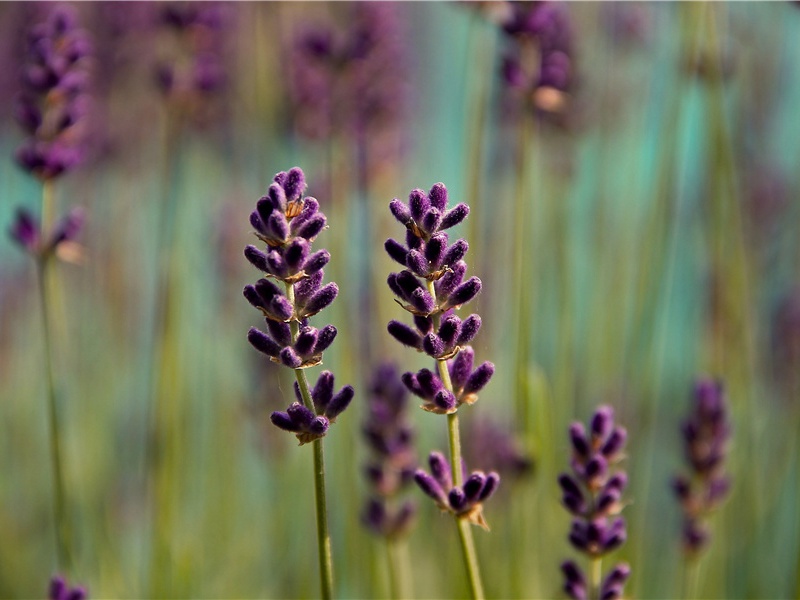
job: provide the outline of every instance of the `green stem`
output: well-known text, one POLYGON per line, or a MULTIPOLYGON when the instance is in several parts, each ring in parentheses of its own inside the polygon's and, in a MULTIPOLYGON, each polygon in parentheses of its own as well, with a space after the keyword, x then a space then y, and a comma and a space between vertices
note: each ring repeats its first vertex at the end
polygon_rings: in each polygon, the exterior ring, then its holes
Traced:
POLYGON ((699 583, 699 572, 700 570, 699 557, 696 556, 692 557, 687 557, 684 562, 684 576, 683 580, 684 588, 683 598, 686 600, 690 600, 698 597, 699 583))
MULTIPOLYGON (((471 595, 475 599, 483 599, 484 595, 479 566, 470 524, 465 519, 456 517, 464 561, 467 572, 471 595)), ((450 462, 454 487, 462 486, 462 464, 458 416, 455 412, 447 415, 450 458, 450 462)), ((453 386, 445 360, 437 360, 437 364, 439 375, 446 390, 453 392, 453 386)), ((437 314, 432 317, 434 330, 438 330, 441 316, 437 314)), ((432 281, 428 281, 428 290, 436 301, 435 288, 432 281)))
POLYGON ((386 545, 390 590, 391 597, 396 600, 407 599, 413 597, 411 582, 411 571, 407 545, 404 540, 394 539, 386 539, 386 545))
MULTIPOLYGON (((55 376, 53 355, 54 351, 51 318, 51 307, 50 302, 55 284, 51 269, 53 254, 49 253, 38 256, 37 262, 37 274, 39 286, 44 348, 45 373, 48 398, 48 411, 50 448, 53 482, 53 498, 57 567, 59 571, 71 569, 71 556, 69 550, 70 529, 67 517, 63 471, 62 447, 58 409, 58 395, 55 376)), ((44 180, 42 191, 42 210, 40 239, 45 240, 51 231, 54 220, 54 193, 52 180, 44 180)))
MULTIPOLYGON (((333 565, 331 543, 328 525, 325 478, 324 457, 322 437, 313 441, 315 499, 319 566, 320 570, 321 597, 326 600, 333 598, 333 565)), ((310 410, 314 411, 313 403, 308 382, 304 369, 294 369, 295 374, 304 406, 310 410)), ((286 289, 287 297, 292 305, 294 305, 295 297, 293 285, 286 283, 286 289)), ((296 340, 299 330, 299 323, 293 319, 290 323, 292 335, 292 341, 296 340)))
POLYGON ((590 584, 590 598, 593 600, 600 600, 601 596, 602 572, 602 559, 599 557, 592 557, 590 560, 590 575, 591 579, 590 584))

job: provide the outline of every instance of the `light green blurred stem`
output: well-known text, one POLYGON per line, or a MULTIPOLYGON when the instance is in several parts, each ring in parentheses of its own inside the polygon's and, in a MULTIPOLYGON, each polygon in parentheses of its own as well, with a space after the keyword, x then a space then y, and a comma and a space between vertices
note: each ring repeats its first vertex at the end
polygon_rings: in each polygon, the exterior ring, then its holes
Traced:
POLYGON ((590 584, 590 600, 600 600, 601 596, 602 572, 602 559, 599 557, 592 557, 590 560, 590 575, 591 579, 590 584))
POLYGON ((684 600, 690 600, 698 597, 699 587, 699 583, 700 563, 699 556, 695 556, 691 557, 687 556, 684 560, 683 579, 683 596, 684 600))
POLYGON ((411 582, 411 574, 410 563, 407 544, 405 540, 395 539, 386 539, 386 545, 390 590, 391 597, 396 600, 402 600, 411 598, 413 594, 411 582))
MULTIPOLYGON (((53 500, 57 567, 60 572, 68 572, 71 567, 70 541, 71 533, 67 515, 63 471, 62 445, 58 407, 58 394, 54 369, 54 354, 53 331, 51 321, 51 302, 57 283, 53 275, 52 269, 54 255, 50 251, 37 257, 37 266, 44 347, 44 357, 47 392, 51 463, 53 480, 53 500)), ((45 241, 51 233, 55 214, 53 180, 44 180, 42 190, 42 203, 40 240, 45 241)))
MULTIPOLYGON (((483 598, 484 595, 479 566, 470 524, 464 519, 455 516, 458 527, 464 561, 467 572, 471 595, 475 599, 483 598)), ((454 487, 462 486, 462 462, 458 418, 457 411, 447 415, 450 461, 454 487)), ((437 360, 438 373, 446 390, 453 392, 453 386, 445 360, 437 360)), ((432 318, 434 331, 438 331, 440 323, 440 314, 435 314, 432 318)), ((433 281, 428 281, 428 289, 435 302, 436 296, 435 289, 433 281)))
MULTIPOLYGON (((318 558, 320 571, 321 597, 327 600, 333 597, 333 565, 331 543, 328 526, 323 445, 323 437, 313 441, 313 459, 318 550, 318 558)), ((304 369, 294 369, 304 406, 315 413, 307 378, 304 369)), ((286 291, 288 300, 294 307, 295 297, 293 284, 286 283, 286 291)), ((292 335, 292 341, 296 340, 299 330, 299 323, 293 319, 290 324, 292 335)))

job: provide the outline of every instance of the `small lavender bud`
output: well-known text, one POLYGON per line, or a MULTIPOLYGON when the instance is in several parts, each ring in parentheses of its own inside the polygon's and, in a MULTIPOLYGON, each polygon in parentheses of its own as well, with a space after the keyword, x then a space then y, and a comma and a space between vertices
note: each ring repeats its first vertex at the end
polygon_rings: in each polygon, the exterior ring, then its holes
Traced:
POLYGON ((268 330, 270 335, 276 342, 282 346, 287 346, 291 345, 292 341, 291 327, 288 323, 271 319, 265 319, 268 330))
POLYGON ((291 432, 300 432, 300 426, 290 417, 288 413, 280 411, 276 411, 271 414, 270 418, 273 424, 282 429, 291 432))
POLYGON ((314 240, 325 227, 326 225, 326 217, 320 213, 318 213, 310 218, 302 226, 298 228, 295 234, 299 237, 305 238, 310 241, 314 240))
POLYGON ((480 329, 482 322, 480 316, 476 314, 472 314, 463 321, 455 343, 460 346, 463 346, 470 343, 476 336, 480 329))
POLYGON ((417 288, 409 295, 407 299, 413 308, 420 313, 427 314, 433 311, 435 307, 435 302, 432 296, 425 290, 421 288, 417 288))
POLYGON ((450 271, 447 271, 435 284, 436 293, 438 298, 448 298, 453 292, 462 282, 467 268, 465 262, 462 260, 450 265, 450 271))
POLYGON ((424 191, 419 189, 414 189, 409 195, 409 205, 411 217, 419 223, 430 206, 429 200, 424 191))
POLYGON ((493 364, 487 361, 481 364, 476 370, 471 373, 466 382, 463 389, 463 393, 466 395, 476 394, 485 387, 493 376, 495 368, 493 364))
POLYGON ((326 266, 330 260, 331 257, 329 252, 323 249, 316 252, 309 256, 302 268, 307 275, 310 275, 318 272, 326 266))
POLYGON ((248 341, 258 350, 271 357, 277 357, 280 353, 282 349, 280 345, 267 335, 252 326, 248 332, 248 341))
POLYGON ((434 451, 429 454, 429 464, 433 478, 434 476, 444 490, 448 490, 453 487, 452 480, 452 476, 449 464, 444 456, 440 453, 434 451))
POLYGON ((325 416, 332 422, 348 407, 354 396, 354 390, 352 386, 348 385, 344 387, 333 397, 325 411, 325 416))
POLYGON ((431 263, 434 269, 438 269, 442 264, 446 254, 448 238, 446 233, 437 233, 432 236, 425 246, 424 254, 424 258, 431 263))
POLYGON ((436 406, 443 411, 449 412, 455 409, 457 405, 457 400, 453 393, 446 389, 441 389, 434 395, 433 401, 436 406))
POLYGON ((393 320, 389 322, 387 329, 389 333, 398 341, 402 344, 416 349, 420 349, 422 344, 422 339, 418 333, 413 329, 405 324, 398 321, 393 320))
POLYGON ((21 247, 29 252, 34 253, 39 245, 39 228, 36 219, 27 211, 23 209, 18 209, 15 220, 10 230, 10 234, 13 240, 21 247))
POLYGON ((406 256, 406 261, 405 266, 415 274, 421 277, 425 277, 428 273, 428 261, 418 250, 411 250, 406 256))
POLYGON ((384 247, 388 255, 394 260, 404 266, 407 266, 407 257, 409 250, 404 246, 395 240, 390 238, 384 243, 384 247))
POLYGON ((482 502, 486 500, 493 495, 499 485, 500 481, 500 477, 498 473, 491 471, 487 476, 482 490, 479 497, 479 501, 482 502))
POLYGON ((454 289, 452 293, 449 297, 446 304, 447 307, 459 307, 469 302, 477 296, 481 289, 481 280, 474 276, 454 289))
POLYGON ((422 345, 424 351, 430 356, 434 358, 439 358, 445 352, 445 343, 440 337, 432 333, 430 333, 423 338, 422 345))
POLYGON ((415 473, 414 478, 415 481, 422 491, 435 500, 440 507, 444 507, 447 506, 447 496, 438 482, 433 477, 429 475, 422 469, 418 469, 415 473))
POLYGON ((615 427, 599 451, 609 460, 612 461, 616 459, 619 453, 626 443, 627 437, 627 431, 622 427, 615 427))
POLYGON ((390 202, 389 206, 390 210, 395 217, 401 224, 406 225, 412 218, 411 212, 408 206, 399 199, 395 199, 390 202))
POLYGON ((337 329, 332 325, 326 325, 323 329, 319 331, 316 344, 313 350, 314 354, 319 354, 326 350, 332 343, 336 337, 337 333, 337 329))
POLYGON ((469 213, 469 208, 465 203, 460 203, 446 213, 443 217, 440 226, 440 230, 448 229, 462 222, 466 218, 469 213))
POLYGON ((285 191, 287 202, 293 202, 299 200, 307 187, 303 171, 297 167, 293 167, 288 173, 283 187, 285 191))
POLYGON ((337 283, 331 282, 318 290, 309 300, 301 312, 301 317, 309 317, 316 314, 331 304, 337 297, 339 289, 337 283))
POLYGON ((610 433, 613 425, 613 410, 608 406, 601 406, 595 413, 591 421, 591 426, 592 438, 598 443, 604 442, 610 433))
POLYGON ((478 500, 482 491, 486 484, 486 476, 480 472, 475 472, 465 481, 462 487, 466 500, 470 502, 474 502, 478 500))
POLYGON ((455 389, 463 389, 472 371, 474 359, 474 350, 470 347, 466 347, 450 362, 449 369, 451 380, 455 389))
POLYGON ((318 330, 313 327, 302 327, 299 332, 294 347, 295 351, 301 356, 310 356, 317 342, 318 336, 318 330))
POLYGON ((442 219, 441 212, 434 207, 429 208, 423 216, 421 225, 424 230, 430 234, 434 232, 438 229, 442 219))
POLYGON ((252 245, 247 245, 244 251, 244 254, 248 261, 261 272, 267 272, 267 258, 265 254, 252 245))
POLYGON ((454 512, 459 513, 464 509, 467 504, 467 498, 464 491, 460 488, 454 488, 450 490, 448 497, 448 502, 451 508, 454 512))
POLYGON ((570 438, 575 454, 580 457, 587 457, 590 449, 583 424, 579 423, 573 423, 569 429, 570 438))

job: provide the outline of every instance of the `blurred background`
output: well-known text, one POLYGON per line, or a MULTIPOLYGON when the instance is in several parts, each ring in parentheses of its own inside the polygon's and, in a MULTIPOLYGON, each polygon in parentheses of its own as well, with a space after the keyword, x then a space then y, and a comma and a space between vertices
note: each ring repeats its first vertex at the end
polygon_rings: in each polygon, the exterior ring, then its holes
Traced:
MULTIPOLYGON (((462 437, 469 466, 500 470, 503 485, 484 511, 492 532, 474 531, 488 596, 507 598, 563 598, 560 562, 576 554, 566 541, 571 519, 560 503, 557 475, 569 468, 568 426, 607 402, 628 431, 627 543, 612 557, 632 565, 626 597, 672 598, 681 596, 687 567, 681 547, 681 513, 669 483, 684 467, 680 426, 698 376, 718 377, 726 386, 733 431, 726 468, 733 484, 729 497, 711 518, 712 540, 701 559, 698 598, 789 598, 800 594, 800 487, 797 439, 800 432, 800 179, 800 8, 793 2, 678 3, 553 2, 543 23, 514 29, 514 16, 536 7, 498 2, 177 3, 95 2, 72 5, 93 49, 84 62, 92 84, 81 114, 82 164, 53 182, 58 214, 80 205, 87 214, 78 251, 57 265, 53 339, 73 561, 70 577, 99 598, 172 597, 300 598, 318 595, 310 448, 269 424, 269 414, 293 401, 292 373, 273 364, 246 342, 247 329, 263 322, 240 293, 260 276, 241 254, 255 239, 247 217, 277 172, 300 165, 330 224, 315 243, 333 254, 325 276, 341 287, 337 302, 311 324, 336 324, 340 335, 325 355, 325 367, 356 388, 355 401, 326 436, 328 491, 337 596, 348 598, 388 597, 389 586, 383 542, 360 523, 369 489, 362 472, 369 453, 361 433, 371 374, 385 360, 412 371, 428 363, 385 333, 387 320, 405 318, 384 281, 398 267, 383 252, 385 238, 405 235, 387 209, 390 200, 442 181, 453 202, 469 202, 471 215, 454 233, 469 240, 468 271, 484 280, 483 292, 468 309, 480 313, 484 325, 474 344, 477 361, 492 360, 497 372, 476 405, 461 410, 462 437)), ((0 244, 0 597, 40 598, 55 567, 51 473, 42 335, 34 262, 4 233, 0 244)), ((25 135, 14 119, 27 28, 47 17, 50 3, 4 2, 0 15, 0 231, 10 230, 19 206, 39 214, 43 185, 13 161, 25 135)), ((463 597, 467 592, 455 528, 418 489, 407 490, 418 505, 418 521, 408 536, 413 597, 463 597)), ((416 409, 411 399, 417 459, 446 446, 445 418, 416 409)))

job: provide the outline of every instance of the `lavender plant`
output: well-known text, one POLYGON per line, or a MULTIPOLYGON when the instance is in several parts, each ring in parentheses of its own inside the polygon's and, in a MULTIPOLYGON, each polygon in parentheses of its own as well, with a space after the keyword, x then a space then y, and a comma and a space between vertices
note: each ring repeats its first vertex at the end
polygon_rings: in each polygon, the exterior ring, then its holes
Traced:
POLYGON ((84 149, 82 133, 88 100, 88 61, 91 46, 88 37, 78 26, 74 11, 70 7, 56 6, 49 10, 44 21, 31 27, 27 34, 26 61, 21 70, 22 90, 16 101, 16 119, 28 136, 16 152, 17 163, 42 182, 42 204, 40 221, 24 208, 19 210, 10 232, 13 239, 35 259, 38 278, 45 351, 44 369, 48 396, 48 414, 53 482, 56 552, 57 562, 60 568, 68 569, 71 563, 71 533, 65 492, 59 406, 59 382, 54 369, 55 354, 51 304, 57 283, 52 270, 53 260, 57 253, 64 257, 75 256, 75 240, 83 221, 81 209, 74 209, 56 223, 55 216, 54 180, 76 166, 82 158, 84 149))
POLYGON ((319 203, 315 198, 302 196, 307 186, 303 170, 296 168, 276 174, 265 195, 259 199, 249 219, 256 236, 265 246, 263 250, 249 244, 243 252, 248 261, 265 275, 253 285, 247 285, 243 292, 246 299, 265 316, 267 332, 252 327, 247 334, 249 342, 272 361, 294 371, 296 379, 294 389, 296 400, 286 410, 273 412, 270 419, 277 427, 295 434, 301 445, 313 442, 318 545, 322 597, 331 598, 333 591, 333 565, 327 521, 324 459, 322 441, 332 423, 349 405, 354 395, 354 389, 348 385, 335 392, 334 375, 328 371, 323 371, 311 389, 304 370, 322 363, 322 354, 335 339, 338 330, 330 324, 318 329, 310 325, 309 319, 330 305, 338 295, 337 283, 323 284, 323 268, 330 260, 329 252, 323 249, 312 252, 312 243, 327 225, 326 217, 319 209, 319 203), (282 290, 274 281, 282 283, 282 290))
POLYGON ((503 62, 503 75, 506 82, 511 88, 519 90, 530 108, 547 113, 560 113, 566 108, 574 77, 571 24, 566 9, 561 3, 544 1, 540 2, 513 2, 510 16, 503 27, 513 43, 503 62))
POLYGON ((408 389, 423 400, 422 408, 428 412, 447 415, 450 456, 450 465, 437 451, 430 455, 431 475, 422 470, 416 471, 415 480, 425 493, 432 497, 443 511, 449 512, 456 518, 472 596, 483 597, 483 590, 470 523, 486 527, 481 504, 490 497, 499 482, 498 474, 477 472, 466 477, 462 460, 457 411, 461 406, 473 404, 494 373, 494 365, 488 361, 474 367, 474 351, 467 345, 476 337, 481 325, 480 316, 473 314, 462 320, 455 312, 481 292, 481 280, 473 276, 465 280, 467 266, 463 259, 468 249, 467 241, 460 239, 451 244, 446 230, 462 222, 470 211, 464 202, 449 209, 445 184, 436 183, 427 194, 418 188, 410 192, 408 205, 395 198, 390 204, 390 210, 397 220, 406 227, 405 245, 393 239, 384 242, 388 255, 405 268, 398 273, 391 273, 388 278, 389 287, 399 299, 398 304, 413 315, 414 326, 392 319, 387 330, 399 342, 426 354, 437 362, 435 371, 425 368, 416 373, 406 372, 401 379, 408 389))
POLYGON ((588 578, 575 561, 569 560, 562 563, 561 568, 565 578, 564 591, 574 600, 600 599, 613 600, 622 597, 624 585, 630 574, 630 567, 625 563, 619 563, 603 578, 601 561, 603 556, 619 548, 626 541, 626 524, 620 513, 624 506, 622 495, 627 485, 627 475, 623 470, 613 468, 622 458, 627 435, 625 428, 615 425, 612 407, 604 405, 598 408, 591 419, 588 433, 581 422, 574 422, 569 429, 572 451, 571 467, 572 474, 564 473, 560 475, 558 481, 563 493, 561 502, 574 517, 568 539, 576 549, 589 557, 590 573, 588 578))
POLYGON ((676 476, 672 482, 673 490, 680 503, 683 513, 682 541, 684 550, 689 558, 696 556, 708 545, 710 533, 704 521, 708 516, 724 499, 730 487, 730 480, 723 470, 731 428, 727 418, 727 407, 722 382, 702 378, 694 386, 691 412, 683 422, 681 430, 684 440, 684 452, 690 473, 676 476))
POLYGON ((365 468, 366 478, 373 492, 363 508, 362 519, 367 528, 377 535, 385 539, 388 556, 389 574, 392 596, 396 598, 411 598, 411 579, 408 567, 407 551, 403 541, 412 527, 417 505, 409 500, 401 501, 401 495, 413 479, 417 463, 413 447, 414 431, 407 419, 408 393, 395 366, 389 362, 375 369, 369 389, 366 420, 363 425, 363 433, 372 456, 365 468))
POLYGON ((67 582, 62 576, 56 576, 51 579, 48 590, 48 600, 87 600, 88 594, 85 588, 81 586, 70 587, 67 582))

